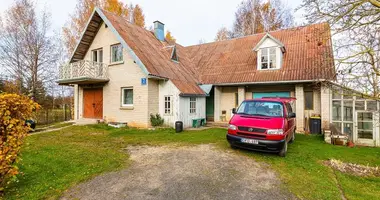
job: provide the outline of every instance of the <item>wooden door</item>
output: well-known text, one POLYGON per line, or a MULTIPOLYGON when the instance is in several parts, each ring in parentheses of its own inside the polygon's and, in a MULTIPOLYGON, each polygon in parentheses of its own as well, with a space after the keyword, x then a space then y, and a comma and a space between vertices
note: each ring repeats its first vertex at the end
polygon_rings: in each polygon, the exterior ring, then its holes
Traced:
POLYGON ((97 88, 93 89, 84 89, 83 94, 84 103, 83 101, 84 108, 83 113, 84 118, 89 118, 102 119, 103 117, 103 93, 102 88, 97 88))

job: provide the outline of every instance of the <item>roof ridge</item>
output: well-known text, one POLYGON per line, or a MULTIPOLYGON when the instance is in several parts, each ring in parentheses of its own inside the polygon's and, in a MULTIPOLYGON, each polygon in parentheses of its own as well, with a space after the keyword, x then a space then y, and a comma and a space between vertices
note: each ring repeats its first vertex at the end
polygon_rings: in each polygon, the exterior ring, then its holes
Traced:
POLYGON ((328 24, 328 22, 322 22, 318 23, 315 23, 298 26, 275 30, 252 34, 250 35, 240 36, 238 37, 225 40, 217 41, 208 42, 200 44, 196 44, 187 46, 185 46, 185 48, 190 47, 205 45, 207 44, 220 43, 228 41, 236 40, 245 38, 250 37, 256 36, 262 34, 266 34, 266 33, 270 34, 275 32, 286 31, 294 29, 299 29, 307 27, 314 26, 322 24, 328 24))

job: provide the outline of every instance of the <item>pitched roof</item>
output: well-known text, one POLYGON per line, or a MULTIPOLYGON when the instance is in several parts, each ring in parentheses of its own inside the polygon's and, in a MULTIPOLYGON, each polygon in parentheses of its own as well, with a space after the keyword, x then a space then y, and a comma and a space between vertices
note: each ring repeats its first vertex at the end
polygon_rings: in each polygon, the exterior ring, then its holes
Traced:
POLYGON ((163 78, 171 80, 181 92, 181 95, 186 95, 190 94, 201 95, 205 94, 202 89, 198 86, 198 82, 193 65, 187 58, 186 53, 182 46, 176 44, 176 52, 181 62, 173 62, 171 59, 172 50, 168 51, 169 43, 158 41, 152 32, 128 22, 127 19, 116 15, 110 12, 96 8, 91 18, 80 42, 72 57, 71 62, 83 59, 89 47, 87 44, 91 43, 101 23, 104 22, 114 31, 121 41, 123 45, 132 56, 137 64, 150 76, 163 78), (93 32, 89 34, 87 33, 90 28, 93 32), (92 35, 93 37, 89 39, 88 35, 92 35))
POLYGON ((270 32, 270 35, 285 46, 286 52, 283 57, 283 63, 281 69, 273 70, 258 71, 256 53, 253 49, 267 33, 262 33, 235 39, 185 47, 174 43, 179 62, 175 62, 171 60, 173 44, 159 41, 152 32, 130 23, 124 18, 97 8, 94 12, 82 37, 72 57, 71 62, 83 59, 102 22, 107 24, 135 61, 148 76, 170 79, 183 95, 201 95, 205 94, 198 84, 248 83, 259 82, 292 81, 328 79, 334 79, 335 75, 329 26, 325 23, 290 29, 270 32))
POLYGON ((201 83, 208 84, 238 83, 259 82, 301 81, 308 80, 312 81, 321 80, 330 80, 335 79, 335 69, 333 60, 332 45, 329 26, 326 22, 307 26, 269 32, 269 34, 285 45, 286 51, 283 56, 283 61, 281 69, 271 70, 257 70, 257 54, 252 50, 267 33, 257 34, 235 39, 197 45, 186 47, 187 54, 196 67, 196 69, 199 73, 199 79, 201 83))

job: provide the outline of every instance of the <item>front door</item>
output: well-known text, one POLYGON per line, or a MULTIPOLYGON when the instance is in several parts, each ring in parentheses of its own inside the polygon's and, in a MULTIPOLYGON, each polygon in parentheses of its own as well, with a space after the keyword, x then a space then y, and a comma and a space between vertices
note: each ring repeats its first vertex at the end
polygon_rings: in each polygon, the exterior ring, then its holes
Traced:
POLYGON ((357 142, 363 144, 373 144, 374 136, 374 121, 373 119, 374 117, 372 112, 360 111, 359 110, 356 114, 356 133, 354 136, 354 140, 356 139, 357 142))
POLYGON ((93 88, 89 89, 84 89, 83 91, 83 95, 84 103, 83 101, 84 107, 83 113, 84 118, 88 118, 101 119, 103 118, 103 92, 102 88, 93 88))

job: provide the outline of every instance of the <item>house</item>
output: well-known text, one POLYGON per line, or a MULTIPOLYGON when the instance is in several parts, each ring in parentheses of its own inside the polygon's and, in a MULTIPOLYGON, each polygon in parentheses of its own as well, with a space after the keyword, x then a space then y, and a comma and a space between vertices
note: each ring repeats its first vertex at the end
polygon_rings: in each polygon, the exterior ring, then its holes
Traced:
MULTIPOLYGON (((297 101, 293 107, 297 117, 297 131, 304 131, 307 126, 308 119, 313 115, 321 116, 323 128, 328 128, 331 122, 338 123, 335 119, 332 90, 330 84, 324 84, 335 80, 335 72, 329 24, 323 23, 253 35, 224 41, 195 45, 186 47, 165 41, 164 36, 164 24, 158 21, 154 21, 154 30, 150 31, 129 23, 126 19, 103 10, 96 8, 93 13, 73 54, 69 64, 61 67, 58 83, 62 85, 69 85, 75 87, 75 119, 102 119, 109 122, 127 122, 129 126, 150 127, 150 114, 158 113, 164 118, 166 126, 174 126, 176 121, 182 121, 185 128, 190 127, 196 122, 204 120, 227 123, 232 115, 232 108, 236 108, 244 99, 267 97, 296 97, 297 101)), ((345 125, 342 118, 342 130, 345 125)))

